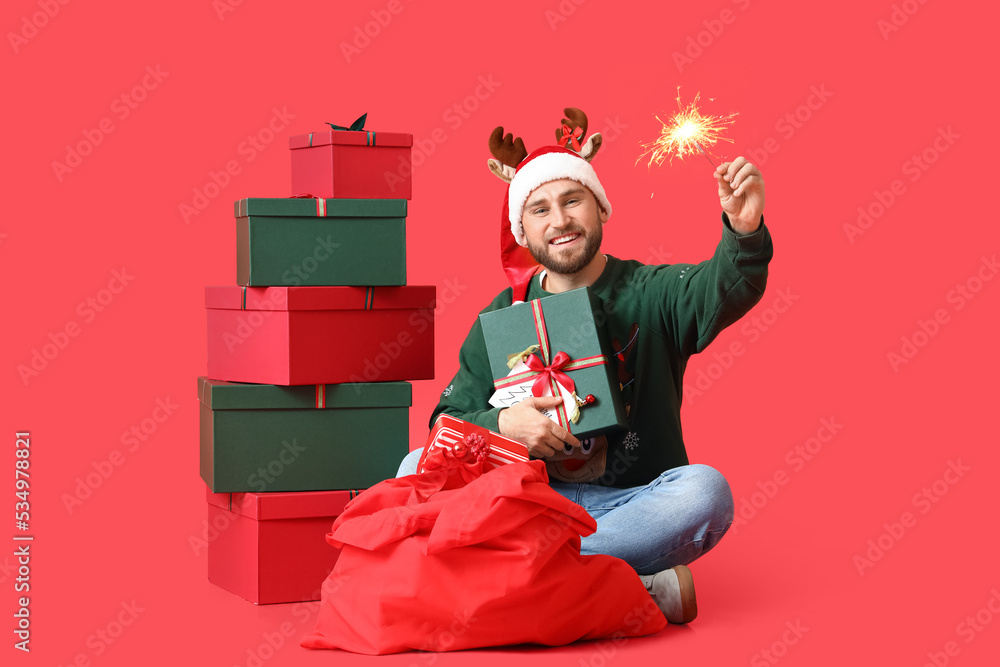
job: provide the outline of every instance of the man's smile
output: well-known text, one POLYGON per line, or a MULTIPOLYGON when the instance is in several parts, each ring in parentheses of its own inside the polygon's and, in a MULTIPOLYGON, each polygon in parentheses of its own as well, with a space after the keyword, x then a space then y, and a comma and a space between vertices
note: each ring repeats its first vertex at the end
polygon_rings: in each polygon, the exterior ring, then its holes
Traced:
POLYGON ((552 245, 558 246, 570 244, 576 241, 582 234, 574 232, 562 235, 550 240, 549 244, 552 245))

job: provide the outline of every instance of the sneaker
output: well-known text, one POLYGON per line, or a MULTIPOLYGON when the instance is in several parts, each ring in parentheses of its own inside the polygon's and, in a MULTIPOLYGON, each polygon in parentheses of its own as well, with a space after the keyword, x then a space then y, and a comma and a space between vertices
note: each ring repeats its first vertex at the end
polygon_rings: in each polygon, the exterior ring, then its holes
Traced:
POLYGON ((691 570, 686 565, 680 565, 673 568, 661 571, 652 575, 640 575, 640 578, 669 623, 678 624, 685 624, 694 620, 697 615, 697 606, 691 570))

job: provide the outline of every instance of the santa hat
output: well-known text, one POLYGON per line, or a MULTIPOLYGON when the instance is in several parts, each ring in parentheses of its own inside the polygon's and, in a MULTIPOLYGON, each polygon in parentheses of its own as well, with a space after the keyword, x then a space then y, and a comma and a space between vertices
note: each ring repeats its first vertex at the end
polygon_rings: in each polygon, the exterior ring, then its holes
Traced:
POLYGON ((571 179, 587 186, 594 195, 602 209, 610 216, 611 212, 611 205, 592 165, 577 152, 557 146, 546 146, 536 150, 525 158, 516 168, 515 174, 508 187, 508 218, 511 232, 519 245, 526 246, 522 219, 524 206, 530 193, 540 186, 548 182, 561 179, 571 179))
POLYGON ((501 261, 514 292, 514 301, 525 301, 528 284, 539 267, 527 249, 522 220, 524 206, 530 193, 545 183, 561 179, 572 179, 588 187, 605 213, 610 216, 612 210, 603 187, 590 163, 602 144, 601 134, 596 133, 590 136, 582 146, 580 140, 586 134, 587 124, 586 115, 578 109, 567 107, 561 127, 555 131, 558 145, 540 147, 529 155, 520 138, 514 139, 510 133, 504 136, 502 127, 496 127, 490 135, 489 148, 495 158, 488 161, 489 170, 508 184, 501 217, 501 261))

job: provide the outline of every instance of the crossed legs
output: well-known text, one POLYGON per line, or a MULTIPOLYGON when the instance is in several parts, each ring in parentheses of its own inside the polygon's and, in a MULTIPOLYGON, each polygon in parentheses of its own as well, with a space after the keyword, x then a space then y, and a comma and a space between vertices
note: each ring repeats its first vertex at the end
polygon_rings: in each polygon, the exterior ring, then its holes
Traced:
MULTIPOLYGON (((581 554, 606 554, 626 560, 640 575, 655 573, 679 565, 689 564, 714 547, 730 527, 734 517, 733 499, 729 485, 721 473, 706 465, 692 464, 665 471, 650 483, 642 486, 623 489, 586 484, 551 483, 551 487, 566 498, 584 507, 597 521, 597 531, 581 540, 581 554)), ((415 473, 422 449, 408 453, 401 463, 397 477, 415 473)))

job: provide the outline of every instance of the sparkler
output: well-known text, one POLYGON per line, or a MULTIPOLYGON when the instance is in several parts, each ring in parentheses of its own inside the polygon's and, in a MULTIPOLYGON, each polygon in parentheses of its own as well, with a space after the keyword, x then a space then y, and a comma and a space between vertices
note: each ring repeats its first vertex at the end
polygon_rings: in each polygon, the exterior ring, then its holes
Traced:
POLYGON ((733 124, 737 112, 723 116, 703 115, 697 107, 700 97, 700 92, 696 94, 694 100, 685 107, 681 104, 679 85, 678 88, 677 102, 679 111, 666 122, 656 116, 662 125, 660 136, 654 141, 642 144, 646 151, 636 159, 636 163, 646 155, 651 154, 648 167, 655 163, 659 166, 665 158, 672 164, 673 157, 682 158, 700 153, 714 166, 715 164, 703 146, 711 147, 721 140, 732 143, 732 139, 722 136, 721 132, 733 124))

